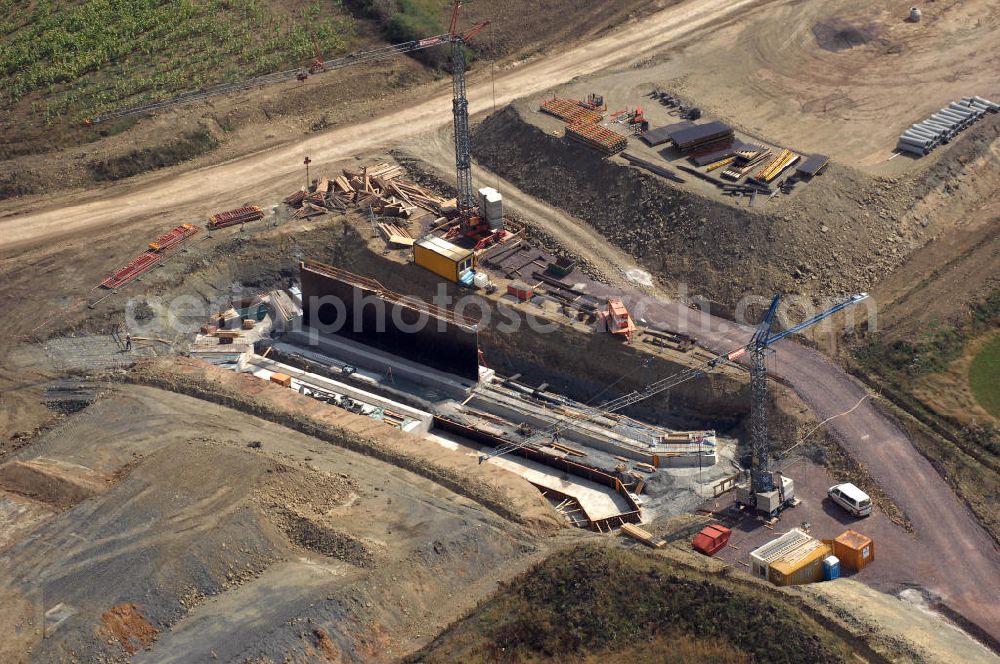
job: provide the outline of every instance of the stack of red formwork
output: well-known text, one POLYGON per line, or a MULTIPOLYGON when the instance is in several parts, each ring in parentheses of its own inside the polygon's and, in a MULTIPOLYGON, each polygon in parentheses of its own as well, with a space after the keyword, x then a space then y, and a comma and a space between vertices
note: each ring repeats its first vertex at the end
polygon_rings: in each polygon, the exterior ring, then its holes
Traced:
POLYGON ((597 111, 586 108, 579 101, 564 99, 555 97, 544 102, 541 106, 541 110, 549 114, 559 118, 571 124, 578 122, 587 122, 595 124, 603 119, 603 115, 597 111))
POLYGON ((101 282, 101 286, 110 289, 118 288, 128 283, 153 267, 161 260, 161 255, 153 252, 146 252, 132 259, 128 264, 116 271, 110 276, 101 282))
POLYGON ((172 249, 185 240, 199 232, 199 228, 190 224, 183 224, 172 229, 167 233, 159 237, 148 245, 150 250, 155 252, 164 253, 172 249))
POLYGON ((265 215, 259 206, 254 205, 252 206, 246 206, 232 210, 217 213, 209 217, 209 228, 216 229, 226 227, 242 223, 250 222, 262 219, 265 215))
POLYGON ((566 126, 566 135, 571 138, 609 154, 614 154, 627 148, 627 138, 605 127, 585 122, 579 122, 566 126))

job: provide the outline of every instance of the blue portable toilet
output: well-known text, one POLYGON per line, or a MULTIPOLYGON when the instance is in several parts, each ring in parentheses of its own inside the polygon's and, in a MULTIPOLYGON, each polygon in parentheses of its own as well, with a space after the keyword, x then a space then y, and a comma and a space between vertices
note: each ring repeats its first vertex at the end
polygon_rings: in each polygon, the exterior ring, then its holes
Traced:
POLYGON ((824 580, 833 580, 840 577, 840 561, 836 556, 830 555, 823 560, 823 576, 824 580))

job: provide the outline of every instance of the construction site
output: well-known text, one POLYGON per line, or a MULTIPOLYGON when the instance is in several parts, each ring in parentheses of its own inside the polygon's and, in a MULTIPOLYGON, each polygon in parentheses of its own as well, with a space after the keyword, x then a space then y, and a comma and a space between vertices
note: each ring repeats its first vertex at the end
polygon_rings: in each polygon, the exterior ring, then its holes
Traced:
MULTIPOLYGON (((669 1, 586 8, 440 1, 418 23, 406 3, 326 9, 355 24, 353 41, 339 49, 314 15, 308 60, 90 106, 52 151, 13 152, 1 164, 0 238, 0 286, 9 324, 0 349, 0 662, 662 662, 1000 662, 1000 416, 992 399, 1000 379, 990 353, 1000 326, 1000 78, 995 50, 1000 12, 990 2, 872 3, 669 1), (64 169, 73 159, 149 159, 155 145, 182 143, 195 126, 221 147, 114 182, 86 182, 64 169)), ((12 101, 9 128, 27 146, 37 130, 12 101)))

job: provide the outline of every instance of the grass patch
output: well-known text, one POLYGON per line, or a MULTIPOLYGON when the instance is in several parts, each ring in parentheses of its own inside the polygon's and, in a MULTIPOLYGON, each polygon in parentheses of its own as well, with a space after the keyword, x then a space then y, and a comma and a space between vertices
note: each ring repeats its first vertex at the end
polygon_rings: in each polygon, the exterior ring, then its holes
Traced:
MULTIPOLYGON (((394 43, 400 43, 418 40, 444 33, 447 29, 446 18, 450 14, 445 10, 452 4, 447 0, 353 0, 351 4, 358 13, 373 18, 378 22, 387 41, 394 43)), ((416 59, 434 68, 444 70, 449 68, 450 46, 436 46, 412 53, 416 59)), ((465 54, 467 63, 471 63, 474 58, 473 52, 466 47, 465 54)), ((468 26, 462 22, 460 29, 468 26)))
POLYGON ((544 663, 616 661, 643 662, 686 662, 690 661, 838 662, 850 659, 850 650, 841 638, 796 608, 779 593, 685 568, 665 558, 596 543, 559 552, 525 575, 499 588, 497 593, 468 616, 450 627, 424 650, 409 658, 408 662, 531 662, 544 663), (634 656, 620 658, 625 650, 634 656))
POLYGON ((1000 418, 1000 334, 993 339, 976 355, 970 368, 969 375, 970 388, 979 404, 988 412, 995 417, 1000 418))
POLYGON ((141 173, 166 167, 188 160, 205 153, 217 147, 218 143, 212 135, 202 129, 185 135, 180 139, 164 145, 132 151, 121 156, 99 161, 91 162, 88 166, 97 181, 112 181, 134 176, 141 173))
MULTIPOLYGON (((1000 429, 990 424, 964 422, 940 412, 914 394, 911 387, 914 380, 947 369, 949 364, 962 356, 968 342, 1000 328, 1000 289, 981 301, 970 306, 965 316, 953 325, 933 325, 915 340, 899 339, 891 340, 876 336, 866 344, 854 348, 852 371, 871 385, 890 401, 889 408, 905 428, 917 447, 968 506, 996 541, 1000 541, 1000 521, 995 506, 1000 496, 1000 429)), ((989 344, 981 366, 974 365, 969 374, 969 386, 977 401, 994 399, 994 406, 1000 405, 1000 336, 989 344)))
POLYGON ((354 23, 337 0, 313 0, 291 10, 268 0, 75 0, 0 0, 0 108, 9 109, 22 100, 30 100, 32 114, 49 123, 58 118, 81 120, 105 111, 169 97, 176 93, 295 66, 313 58, 313 36, 326 57, 349 50, 354 33, 354 23))

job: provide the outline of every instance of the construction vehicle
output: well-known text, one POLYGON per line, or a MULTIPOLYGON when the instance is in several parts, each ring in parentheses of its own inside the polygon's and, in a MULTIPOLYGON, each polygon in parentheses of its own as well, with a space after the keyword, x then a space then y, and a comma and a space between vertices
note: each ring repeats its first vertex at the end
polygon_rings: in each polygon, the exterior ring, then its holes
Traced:
POLYGON ((590 93, 587 98, 587 100, 578 102, 580 106, 595 111, 606 110, 603 96, 596 93, 590 93))
POLYGON ((794 502, 794 484, 791 479, 770 470, 769 462, 770 450, 767 422, 767 408, 768 404, 766 355, 778 341, 812 326, 842 310, 869 298, 866 292, 851 297, 795 326, 774 334, 770 331, 775 318, 780 300, 779 294, 774 296, 769 308, 748 344, 727 353, 716 356, 706 362, 651 383, 641 389, 579 412, 572 418, 564 417, 546 429, 521 441, 509 442, 489 453, 479 455, 479 462, 505 455, 525 447, 536 447, 554 432, 572 429, 612 412, 618 411, 705 374, 721 364, 729 364, 750 353, 751 407, 750 411, 751 457, 750 482, 737 486, 735 498, 740 505, 772 517, 794 502))
POLYGON ((624 336, 627 342, 631 343, 631 338, 636 329, 636 326, 629 312, 622 301, 616 298, 609 298, 607 302, 607 307, 606 311, 601 313, 601 317, 608 332, 624 336))
POLYGON ((794 484, 791 479, 769 469, 770 447, 767 406, 768 398, 766 357, 776 342, 790 335, 805 329, 868 297, 868 293, 861 293, 784 331, 774 334, 770 331, 774 321, 780 301, 780 295, 774 295, 769 308, 748 344, 726 355, 725 359, 731 362, 746 354, 750 353, 750 380, 751 396, 750 429, 751 464, 749 481, 736 486, 735 501, 745 508, 754 510, 769 517, 775 517, 783 509, 795 503, 794 484))

